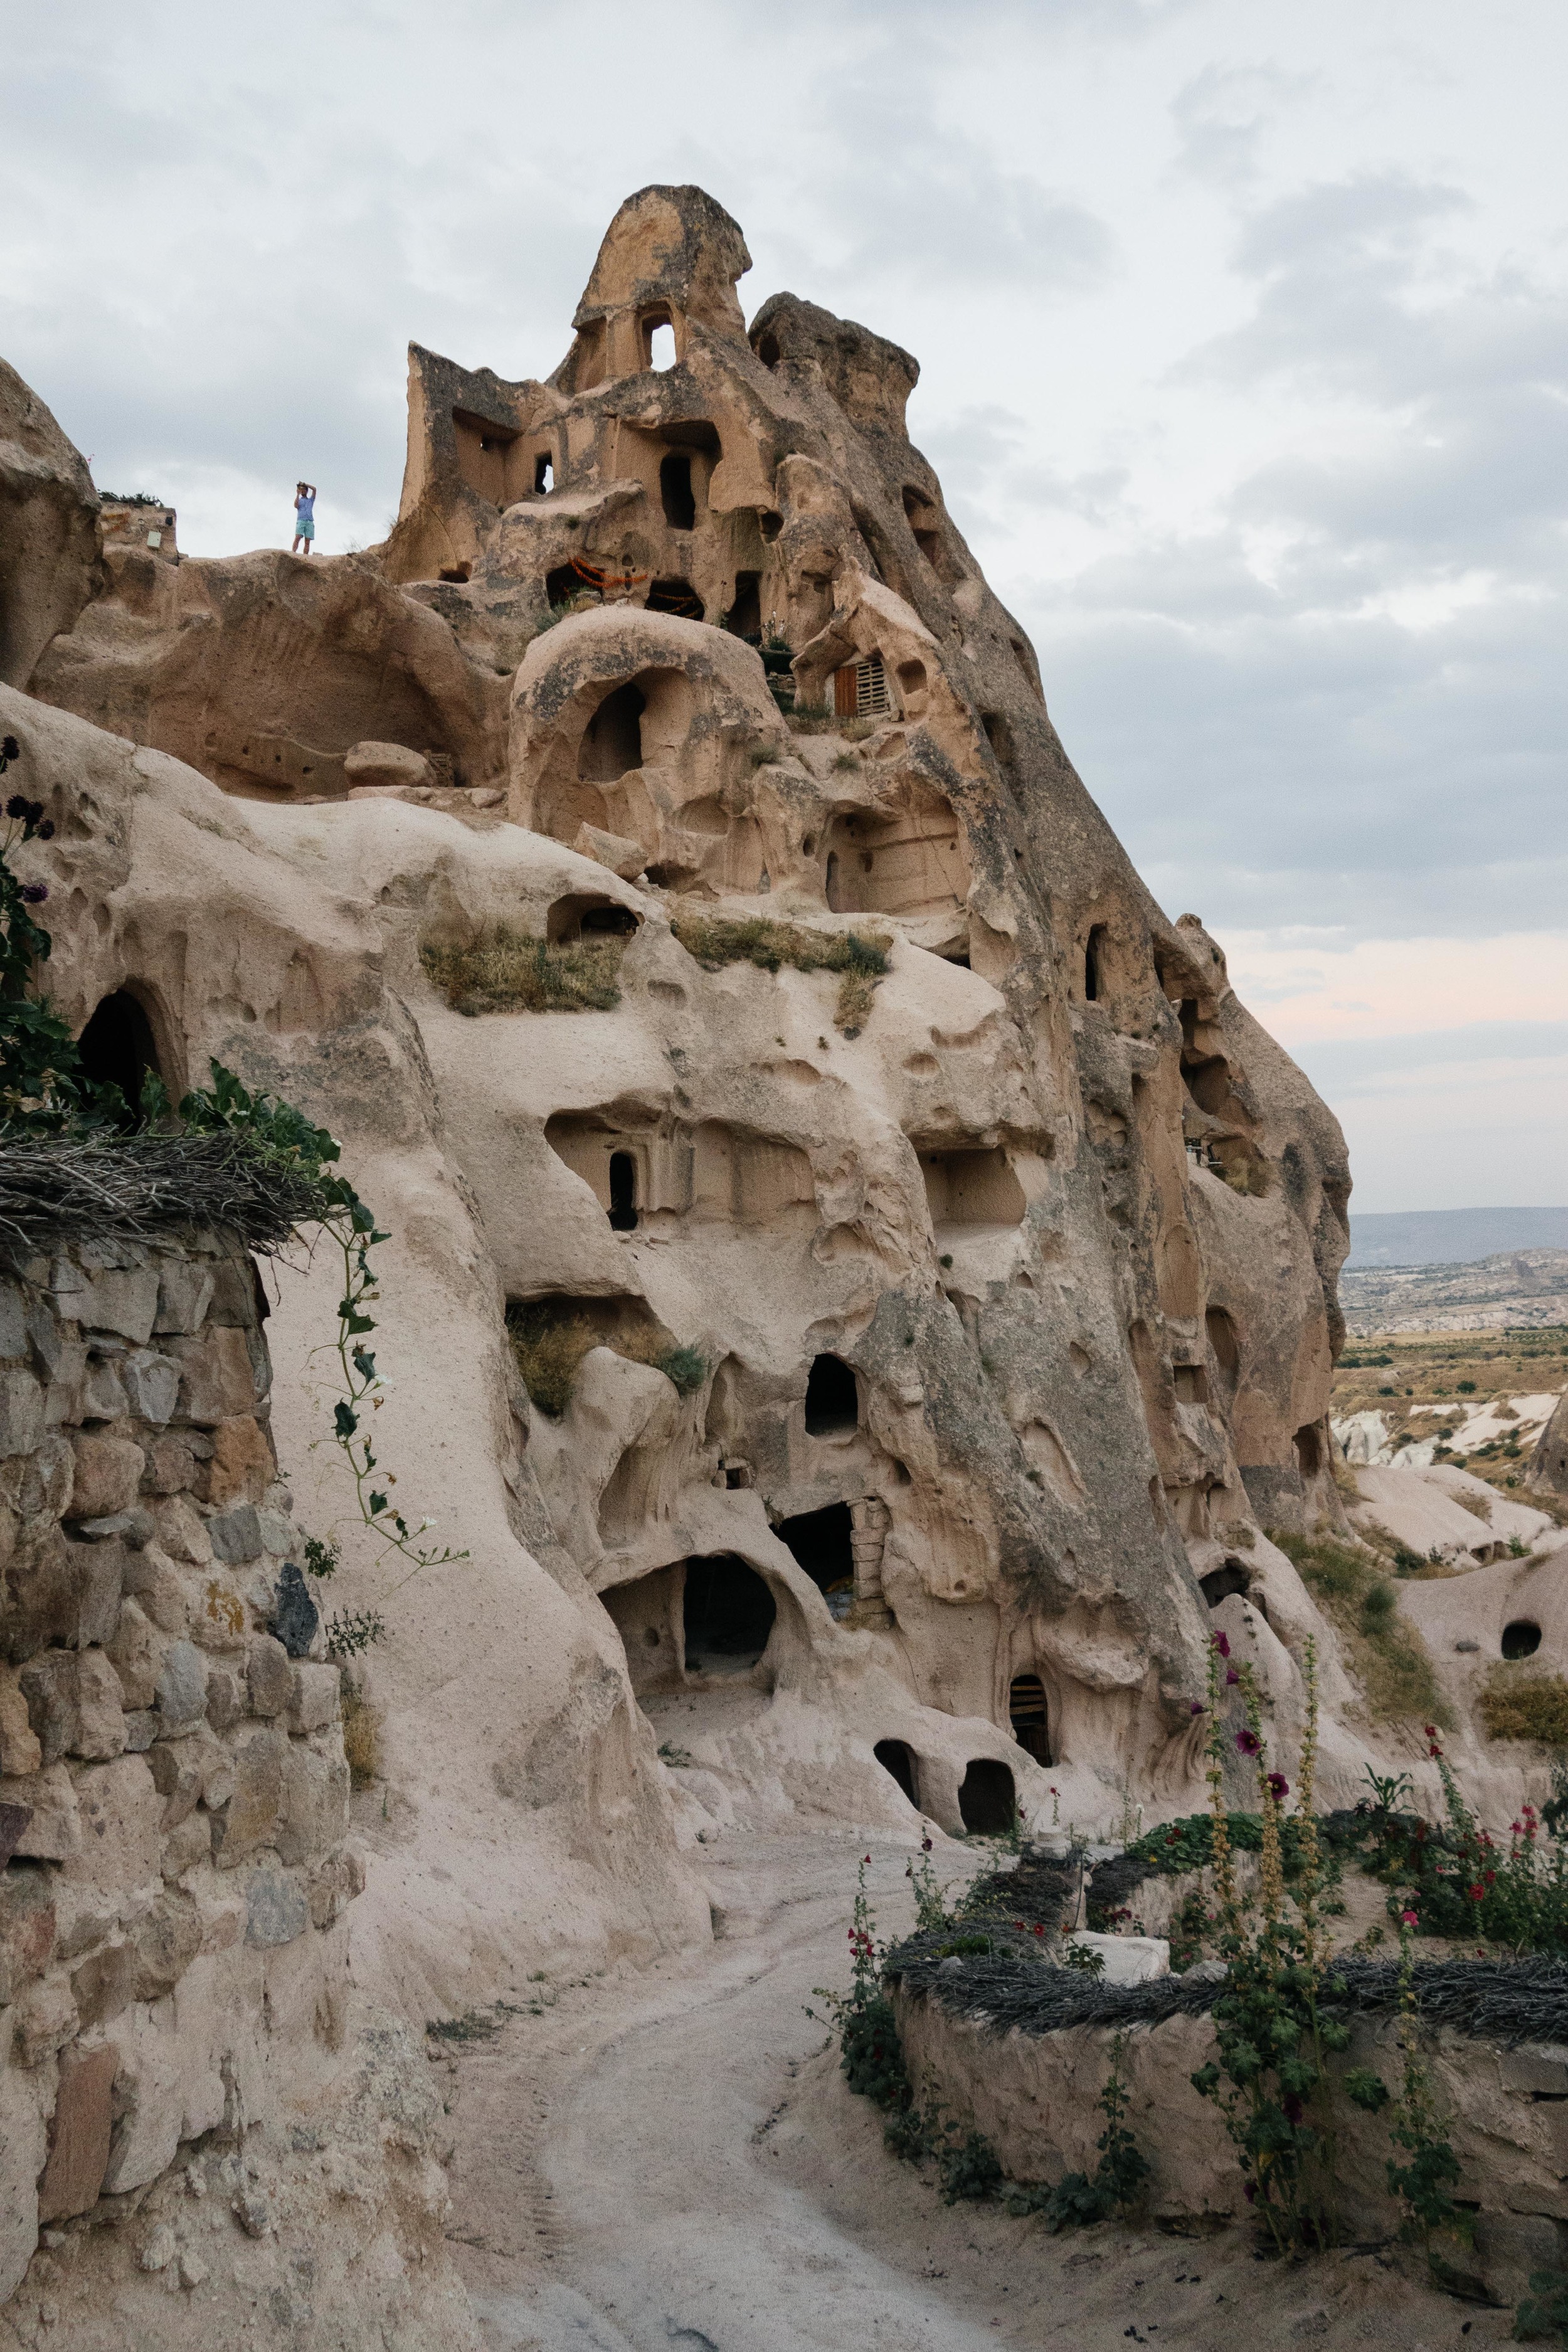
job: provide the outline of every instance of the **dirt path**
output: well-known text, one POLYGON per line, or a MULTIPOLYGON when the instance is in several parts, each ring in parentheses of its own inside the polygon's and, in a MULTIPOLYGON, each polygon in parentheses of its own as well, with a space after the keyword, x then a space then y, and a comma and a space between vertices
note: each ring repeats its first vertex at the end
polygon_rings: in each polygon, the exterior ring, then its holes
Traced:
MULTIPOLYGON (((710 1870, 721 1939, 640 1975, 561 1988, 540 2015, 515 2016, 499 2037, 452 2052, 453 2240, 491 2352, 970 2352, 1000 2345, 1119 2352, 1130 2342, 1202 2352, 1310 2344, 1462 2352, 1509 2340, 1509 2316, 1434 2295, 1396 2255, 1340 2253, 1290 2273, 1258 2262, 1237 2236, 1200 2242, 1107 2228, 1057 2239, 990 2206, 945 2208, 929 2179, 887 2157, 877 2116, 846 2091, 823 2031, 804 2013, 814 1984, 847 1980, 846 1929, 859 1847, 845 1836, 725 1839, 710 1870)), ((875 1850, 870 1877, 883 1929, 903 1922, 905 1850, 875 1850)))

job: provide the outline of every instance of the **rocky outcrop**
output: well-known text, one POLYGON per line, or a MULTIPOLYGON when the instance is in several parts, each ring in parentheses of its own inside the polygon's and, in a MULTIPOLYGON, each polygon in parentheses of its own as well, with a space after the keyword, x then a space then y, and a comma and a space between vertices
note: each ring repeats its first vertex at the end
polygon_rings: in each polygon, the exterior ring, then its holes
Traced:
POLYGON ((87 466, 46 406, 9 365, 0 360, 0 683, 26 686, 40 656, 57 634, 71 628, 98 583, 98 499, 87 466))
POLYGON ((1568 1499, 1568 1391, 1564 1392, 1541 1433, 1526 1472, 1526 1485, 1539 1492, 1568 1499))
MULTIPOLYGON (((1058 1801, 1083 1822, 1191 1797, 1211 1604, 1246 1611, 1289 1751, 1307 1634, 1334 1643, 1268 1530, 1342 1523, 1325 1424, 1350 1177, 1332 1117, 1236 998, 1215 942, 1156 907, 1065 755, 1024 632, 988 588, 903 420, 915 361, 870 331, 783 294, 742 324, 741 231, 700 190, 647 189, 611 224, 560 367, 521 384, 413 352, 409 454, 398 524, 384 548, 334 562, 258 554, 211 566, 110 554, 117 583, 47 654, 37 699, 3 708, 51 814, 52 987, 78 1026, 110 997, 132 1001, 174 1092, 216 1055, 331 1126, 392 1233, 381 1338, 406 1476, 470 1559, 403 1589, 377 1677, 395 1789, 357 1932, 409 2000, 451 1999, 554 1937, 647 1953, 706 1917, 690 1856, 728 1812, 971 1824, 1058 1801), (231 760, 228 724, 264 728, 231 760)), ((325 1517, 336 1510, 310 1371, 332 1276, 285 1276, 274 1327, 284 1448, 325 1517)), ((1349 1732, 1330 1737, 1330 1778, 1362 1762, 1349 1732)))

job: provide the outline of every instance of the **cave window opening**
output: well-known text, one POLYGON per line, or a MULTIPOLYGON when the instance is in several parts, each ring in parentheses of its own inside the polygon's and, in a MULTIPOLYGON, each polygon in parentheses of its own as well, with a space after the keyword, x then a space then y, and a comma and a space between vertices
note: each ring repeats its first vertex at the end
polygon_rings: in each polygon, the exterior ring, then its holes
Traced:
POLYGON ((852 1517, 848 1504, 840 1502, 813 1512, 797 1515, 782 1522, 776 1532, 801 1568, 823 1593, 832 1615, 840 1622, 848 1614, 854 1600, 854 1568, 852 1517))
POLYGON ((466 584, 471 576, 471 565, 468 560, 450 566, 440 568, 437 575, 440 582, 450 584, 466 584))
POLYGON ((815 1358, 809 1373, 805 1400, 805 1428, 808 1435, 822 1436, 849 1433, 858 1426, 859 1411, 858 1382, 853 1369, 834 1354, 823 1353, 815 1358))
POLYGON ((1205 1329, 1211 1349, 1227 1387, 1234 1387, 1239 1370, 1239 1345, 1235 1324, 1230 1315, 1223 1308, 1210 1307, 1205 1312, 1205 1329))
POLYGON ((1300 1475, 1305 1480, 1314 1477, 1321 1468, 1321 1443, 1320 1433, 1315 1424, 1307 1424, 1295 1433, 1293 1443, 1300 1475))
POLYGON ((618 1232, 629 1232, 637 1229, 638 1223, 637 1165, 634 1154, 616 1150, 610 1155, 608 1171, 610 1197, 608 1218, 611 1228, 618 1232))
POLYGON ((862 718, 891 714, 893 708, 881 654, 878 650, 862 661, 844 667, 834 674, 835 714, 839 717, 862 718))
POLYGON ((552 457, 547 450, 536 456, 534 467, 533 488, 536 495, 548 495, 554 487, 552 457))
POLYGON ((731 633, 751 642, 760 641, 762 627, 760 603, 761 573, 746 570, 736 574, 733 601, 724 625, 731 633))
POLYGON ((676 365, 678 358, 673 323, 668 312, 658 311, 647 316, 642 322, 645 362, 646 367, 652 372, 668 372, 676 365))
POLYGON ((1084 992, 1086 1001, 1091 1003, 1100 1001, 1104 985, 1103 957, 1108 928, 1100 923, 1090 928, 1086 944, 1084 992))
POLYGON ((775 510, 760 510, 758 516, 760 532, 764 542, 771 543, 777 541, 784 528, 784 517, 775 510))
POLYGON ((625 938, 634 936, 638 928, 638 919, 632 909, 622 905, 611 903, 586 908, 581 918, 580 930, 583 935, 612 936, 625 938))
POLYGON ((705 607, 700 598, 689 582, 682 578, 656 578, 650 585, 646 609, 650 612, 663 612, 699 621, 705 617, 705 607))
POLYGON ((665 520, 675 530, 689 531, 695 528, 696 508, 691 475, 691 460, 688 454, 671 451, 662 458, 659 470, 660 491, 665 520))
POLYGON ((92 1013, 77 1044, 82 1074, 93 1085, 117 1087, 125 1108, 114 1114, 116 1125, 125 1131, 142 1125, 142 1086, 148 1076, 162 1076, 152 1027, 143 1006, 129 990, 118 990, 104 998, 92 1013))
POLYGON ((1208 1398, 1207 1374, 1202 1366, 1191 1363, 1180 1363, 1173 1366, 1173 1378, 1177 1402, 1183 1403, 1206 1404, 1208 1398))
POLYGON ((1232 1596, 1247 1597, 1250 1581, 1249 1571, 1236 1559, 1227 1559, 1220 1567, 1206 1573, 1198 1581, 1207 1607, 1214 1609, 1221 1601, 1232 1596))
POLYGON ((1500 1644, 1501 1656, 1506 1661, 1516 1661, 1533 1655, 1540 1648, 1542 1637, 1541 1627, 1531 1620, 1511 1621, 1503 1630, 1500 1644))
POLYGON ((1037 1674, 1022 1674, 1012 1679, 1009 1694, 1009 1720, 1016 1741, 1039 1764, 1048 1766, 1052 1761, 1048 1735, 1048 1708, 1043 1683, 1037 1674))
POLYGON ((989 1834, 1006 1833, 1014 1824, 1016 1806, 1016 1781, 1007 1765, 993 1759, 976 1759, 968 1764, 959 1792, 959 1808, 963 1829, 973 1833, 989 1834))
POLYGON ((683 1612, 686 1659, 689 1671, 706 1658, 753 1665, 764 1651, 776 1617, 776 1601, 764 1579, 732 1554, 692 1558, 686 1562, 683 1612))
POLYGON ((776 336, 770 331, 763 334, 757 344, 757 355, 762 363, 770 370, 775 369, 780 362, 781 352, 776 336))
POLYGON ((885 1739, 876 1743, 873 1752, 876 1761, 891 1776, 911 1805, 918 1807, 916 1764, 913 1752, 905 1742, 896 1739, 885 1739))
POLYGON ((552 608, 563 605, 584 590, 586 584, 573 564, 567 563, 557 567, 547 573, 544 584, 546 600, 552 608))
POLYGON ((642 765, 641 717, 646 705, 644 697, 634 683, 626 683, 607 695, 592 716, 584 730, 579 759, 579 777, 595 782, 612 782, 642 765))

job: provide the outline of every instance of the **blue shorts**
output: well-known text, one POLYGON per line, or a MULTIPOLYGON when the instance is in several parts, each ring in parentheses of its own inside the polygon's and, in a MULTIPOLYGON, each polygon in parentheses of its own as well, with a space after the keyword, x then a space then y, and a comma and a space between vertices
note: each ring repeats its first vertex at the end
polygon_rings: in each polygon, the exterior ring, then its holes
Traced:
POLYGON ((295 535, 298 538, 301 537, 308 541, 313 540, 314 532, 314 524, 313 518, 297 515, 295 535))

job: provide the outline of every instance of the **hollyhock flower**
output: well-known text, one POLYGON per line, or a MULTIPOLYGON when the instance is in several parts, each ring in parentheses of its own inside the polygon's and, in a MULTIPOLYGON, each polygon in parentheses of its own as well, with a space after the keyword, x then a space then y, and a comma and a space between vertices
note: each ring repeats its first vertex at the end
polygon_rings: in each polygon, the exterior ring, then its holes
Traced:
POLYGON ((56 829, 52 820, 46 820, 37 827, 37 838, 47 841, 54 837, 56 829))
POLYGON ((1275 1772, 1268 1775, 1267 1785, 1276 1801, 1281 1801, 1289 1794, 1289 1783, 1282 1774, 1275 1772))
POLYGON ((1234 1666, 1228 1666, 1226 1675, 1226 1684, 1227 1687, 1238 1685, 1240 1678, 1234 1666))
POLYGON ((1418 1925, 1418 1915, 1415 1910, 1405 1909, 1401 1914, 1402 1924, 1410 1927, 1415 1927, 1418 1925))
POLYGON ((1221 1630, 1216 1630, 1212 1636, 1212 1644, 1222 1657, 1228 1659, 1230 1655, 1230 1647, 1227 1635, 1221 1630))
POLYGON ((1261 1750, 1261 1742, 1257 1735, 1248 1727, 1245 1727, 1235 1735, 1235 1744, 1239 1753, 1248 1756, 1257 1756, 1261 1750))
POLYGON ((42 904, 48 897, 47 887, 40 882, 23 886, 20 894, 23 900, 29 905, 42 904))
POLYGON ((28 803, 21 794, 14 794, 7 800, 5 806, 5 814, 9 819, 25 819, 27 813, 28 803))
POLYGON ((1483 1885, 1476 1884, 1467 1888, 1467 1898, 1474 1902, 1480 1902, 1484 1897, 1485 1890, 1483 1885))
POLYGON ((1190 1715, 1194 1717, 1202 1715, 1205 1711, 1204 1704, 1194 1699, 1190 1702, 1190 1715))

